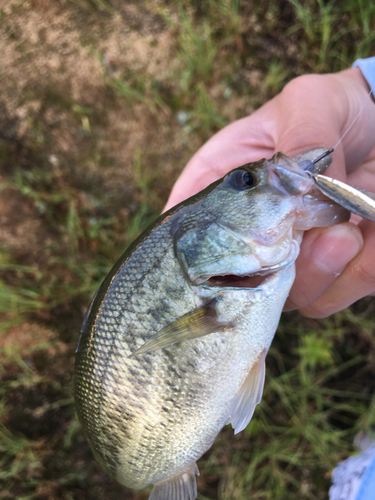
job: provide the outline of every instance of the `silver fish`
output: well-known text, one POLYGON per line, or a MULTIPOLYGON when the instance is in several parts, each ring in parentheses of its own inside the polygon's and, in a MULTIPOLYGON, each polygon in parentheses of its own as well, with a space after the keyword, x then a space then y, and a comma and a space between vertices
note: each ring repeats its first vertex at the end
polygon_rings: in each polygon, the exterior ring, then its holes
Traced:
POLYGON ((294 160, 278 153, 270 160, 247 164, 232 171, 203 191, 163 214, 124 254, 111 271, 96 294, 83 324, 76 357, 75 394, 78 414, 96 458, 103 468, 123 485, 139 490, 154 484, 150 500, 194 500, 197 495, 195 475, 199 473, 195 463, 210 447, 223 426, 231 422, 237 434, 246 427, 262 394, 265 372, 265 358, 277 327, 283 306, 295 278, 295 264, 303 232, 313 227, 326 226, 349 219, 350 213, 322 194, 315 184, 313 177, 299 166, 298 162, 312 159, 309 153, 294 160))

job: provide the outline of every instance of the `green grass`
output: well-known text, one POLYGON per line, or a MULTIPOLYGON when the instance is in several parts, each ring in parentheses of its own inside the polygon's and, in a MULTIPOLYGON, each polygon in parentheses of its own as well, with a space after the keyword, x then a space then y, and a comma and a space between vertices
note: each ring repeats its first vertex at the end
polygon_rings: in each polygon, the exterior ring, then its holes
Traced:
MULTIPOLYGON (((69 20, 69 28, 85 40, 90 34, 90 46, 82 42, 82 53, 100 63, 102 84, 78 99, 71 81, 62 91, 35 76, 35 82, 19 100, 20 116, 29 102, 42 98, 41 110, 30 113, 24 132, 12 132, 18 119, 11 111, 0 123, 0 161, 2 168, 2 192, 19 201, 16 208, 27 222, 39 221, 38 236, 25 248, 5 239, 0 249, 0 264, 0 498, 37 499, 126 498, 130 500, 146 500, 147 493, 135 493, 122 488, 104 474, 95 463, 74 413, 72 386, 75 347, 82 318, 93 294, 124 249, 157 217, 181 168, 205 140, 232 120, 245 116, 280 91, 291 78, 309 72, 337 71, 352 64, 355 58, 370 56, 375 40, 375 6, 366 0, 255 2, 224 0, 142 2, 125 12, 121 1, 75 1, 59 6, 69 20), (107 63, 106 39, 120 17, 125 27, 117 41, 120 48, 129 34, 138 34, 142 42, 157 48, 163 35, 169 42, 159 50, 168 63, 162 72, 150 73, 147 62, 107 63), (139 121, 138 130, 132 135, 125 126, 139 121), (123 156, 116 153, 116 144, 124 142, 123 156), (130 18, 135 27, 124 30, 130 18), (119 133, 114 124, 123 124, 119 133), (139 134, 144 142, 136 142, 139 134)), ((264 398, 248 428, 237 437, 229 426, 220 435, 212 448, 200 461, 199 500, 327 499, 331 469, 354 451, 353 440, 359 431, 369 432, 375 423, 375 402, 373 398, 374 336, 374 299, 365 299, 351 308, 321 321, 303 319, 295 313, 284 316, 266 362, 268 366, 264 398)), ((5 23, 18 13, 1 14, 5 23)), ((16 230, 21 222, 15 219, 16 230)))

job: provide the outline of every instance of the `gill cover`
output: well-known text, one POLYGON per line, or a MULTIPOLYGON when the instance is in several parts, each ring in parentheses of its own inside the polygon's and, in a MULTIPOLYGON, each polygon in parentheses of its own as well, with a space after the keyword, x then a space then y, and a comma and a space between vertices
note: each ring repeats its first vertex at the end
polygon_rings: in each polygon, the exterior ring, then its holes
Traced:
MULTIPOLYGON (((272 159, 246 164, 230 172, 210 190, 204 197, 181 212, 172 227, 175 254, 189 281, 197 286, 212 276, 225 275, 247 276, 260 271, 264 268, 277 265, 288 257, 293 237, 293 230, 305 230, 315 227, 323 227, 349 219, 349 212, 322 194, 315 184, 314 179, 299 166, 296 160, 291 159, 278 152, 272 159)), ((303 162, 304 154, 297 159, 303 162)))

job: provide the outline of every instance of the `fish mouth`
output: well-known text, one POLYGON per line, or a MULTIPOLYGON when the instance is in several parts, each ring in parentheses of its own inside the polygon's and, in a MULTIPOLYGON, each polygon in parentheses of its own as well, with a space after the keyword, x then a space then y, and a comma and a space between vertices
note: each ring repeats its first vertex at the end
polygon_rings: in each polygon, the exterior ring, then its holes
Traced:
POLYGON ((289 253, 286 259, 278 263, 272 265, 261 267, 257 270, 250 273, 245 273, 240 275, 228 274, 209 276, 205 283, 210 287, 231 288, 259 289, 279 273, 279 272, 293 264, 298 256, 299 252, 299 244, 297 240, 292 240, 290 247, 289 253))
POLYGON ((217 276, 213 276, 208 279, 206 283, 211 287, 228 288, 253 288, 251 289, 259 288, 265 281, 265 280, 278 271, 274 271, 267 274, 258 274, 243 276, 229 275, 217 276))

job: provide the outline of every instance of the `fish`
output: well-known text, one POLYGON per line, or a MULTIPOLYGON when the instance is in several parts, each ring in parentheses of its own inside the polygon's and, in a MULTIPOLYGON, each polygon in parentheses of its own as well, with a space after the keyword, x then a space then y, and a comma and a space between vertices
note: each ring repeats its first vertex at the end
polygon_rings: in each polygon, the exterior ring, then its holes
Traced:
POLYGON ((196 477, 199 473, 196 462, 211 446, 224 425, 231 423, 236 434, 248 425, 256 406, 261 400, 265 376, 265 359, 275 333, 283 307, 295 277, 295 264, 304 231, 317 227, 323 227, 349 220, 350 211, 322 193, 318 187, 311 168, 307 168, 320 153, 322 159, 314 163, 315 175, 321 175, 331 160, 321 148, 292 159, 279 152, 270 159, 242 165, 190 198, 161 215, 123 254, 106 277, 90 305, 83 323, 76 353, 74 385, 77 413, 95 457, 105 471, 123 485, 138 490, 153 486, 149 500, 194 500, 197 496, 196 477))

